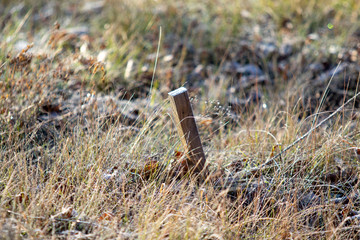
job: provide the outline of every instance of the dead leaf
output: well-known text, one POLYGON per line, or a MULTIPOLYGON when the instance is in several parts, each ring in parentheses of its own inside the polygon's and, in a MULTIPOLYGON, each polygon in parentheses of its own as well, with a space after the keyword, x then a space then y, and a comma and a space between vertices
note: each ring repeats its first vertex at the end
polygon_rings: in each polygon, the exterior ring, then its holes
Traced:
POLYGON ((244 167, 244 163, 248 161, 245 157, 244 159, 236 160, 231 163, 228 167, 228 169, 229 167, 232 171, 237 172, 241 171, 244 167))
POLYGON ((182 152, 175 150, 175 154, 174 154, 177 159, 178 159, 184 156, 184 152, 182 152))
POLYGON ((30 199, 29 195, 23 192, 21 192, 21 193, 15 196, 15 198, 14 198, 16 203, 20 203, 29 204, 30 200, 30 199))
POLYGON ((360 148, 356 148, 355 151, 355 153, 357 157, 358 161, 360 161, 360 148))
POLYGON ((45 103, 41 106, 41 108, 44 112, 51 113, 61 113, 61 105, 55 104, 53 104, 49 102, 45 103))
POLYGON ((185 153, 184 152, 176 151, 176 149, 174 155, 175 159, 174 161, 171 165, 170 177, 171 176, 183 177, 184 175, 188 173, 189 170, 188 159, 185 153))
POLYGON ((61 195, 66 194, 68 194, 72 192, 76 188, 71 184, 69 184, 68 180, 64 178, 60 177, 59 176, 56 182, 55 182, 53 187, 55 192, 56 192, 61 195))
POLYGON ((31 53, 27 53, 29 52, 27 51, 33 47, 33 44, 31 44, 27 46, 28 47, 24 49, 15 57, 11 58, 10 63, 10 65, 15 65, 17 70, 30 64, 32 60, 33 56, 31 53))
POLYGON ((209 127, 213 122, 213 119, 211 118, 203 118, 197 123, 200 125, 205 127, 209 127))
POLYGON ((274 157, 276 149, 279 149, 281 152, 281 145, 278 144, 273 146, 271 151, 270 158, 274 157))
POLYGON ((115 217, 112 213, 108 212, 104 212, 98 219, 98 222, 105 221, 103 220, 110 221, 115 217))
POLYGON ((72 208, 74 207, 66 207, 68 208, 63 208, 61 212, 52 216, 53 219, 70 219, 75 217, 79 214, 72 208))
POLYGON ((143 168, 139 169, 134 168, 129 171, 133 173, 138 173, 143 179, 147 180, 151 177, 158 172, 160 165, 158 160, 152 159, 150 158, 145 160, 145 164, 143 168))

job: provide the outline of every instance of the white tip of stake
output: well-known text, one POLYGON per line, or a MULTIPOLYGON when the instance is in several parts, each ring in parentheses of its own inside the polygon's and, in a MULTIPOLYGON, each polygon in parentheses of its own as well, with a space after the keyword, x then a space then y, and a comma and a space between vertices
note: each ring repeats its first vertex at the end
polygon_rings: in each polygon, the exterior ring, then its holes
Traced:
POLYGON ((174 97, 175 96, 182 93, 187 91, 188 90, 184 87, 181 87, 177 89, 168 93, 169 95, 174 97))

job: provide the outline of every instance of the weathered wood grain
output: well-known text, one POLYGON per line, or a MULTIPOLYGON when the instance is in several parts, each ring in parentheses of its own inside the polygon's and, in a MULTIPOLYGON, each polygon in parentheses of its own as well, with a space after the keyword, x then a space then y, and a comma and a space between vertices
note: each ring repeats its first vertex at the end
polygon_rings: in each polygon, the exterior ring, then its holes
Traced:
POLYGON ((169 93, 169 96, 174 113, 175 121, 179 135, 187 153, 189 159, 188 164, 191 170, 195 172, 201 172, 205 165, 206 160, 198 130, 194 117, 188 94, 187 89, 183 87, 181 87, 169 93))

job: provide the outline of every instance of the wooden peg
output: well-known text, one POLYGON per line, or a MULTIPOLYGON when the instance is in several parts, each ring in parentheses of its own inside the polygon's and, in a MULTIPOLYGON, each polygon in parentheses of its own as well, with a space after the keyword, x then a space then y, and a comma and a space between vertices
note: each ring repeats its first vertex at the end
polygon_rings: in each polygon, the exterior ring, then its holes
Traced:
POLYGON ((191 170, 195 172, 201 172, 205 165, 206 160, 198 130, 194 117, 187 90, 184 86, 173 91, 168 93, 170 97, 171 104, 174 112, 177 129, 184 147, 189 159, 188 164, 191 170))

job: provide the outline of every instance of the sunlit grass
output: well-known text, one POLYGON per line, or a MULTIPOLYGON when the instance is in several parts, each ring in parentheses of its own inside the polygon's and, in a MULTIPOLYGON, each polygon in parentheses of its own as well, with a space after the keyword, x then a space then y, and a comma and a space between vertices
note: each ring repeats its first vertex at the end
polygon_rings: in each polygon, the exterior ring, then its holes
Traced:
MULTIPOLYGON (((48 1, 3 1, 0 19, 2 33, 0 37, 0 210, 0 235, 6 238, 74 238, 82 236, 91 239, 240 239, 333 238, 344 239, 358 236, 359 206, 358 198, 359 122, 358 110, 351 104, 304 140, 300 142, 262 171, 239 178, 241 172, 260 166, 311 129, 317 107, 307 103, 303 92, 309 70, 300 64, 326 61, 337 62, 338 52, 332 53, 329 49, 353 48, 355 35, 359 28, 359 1, 326 0, 292 1, 229 1, 172 1, 158 0, 118 1, 103 1, 100 12, 84 12, 83 5, 91 1, 56 1, 52 14, 46 15, 48 1), (167 92, 184 85, 189 89, 211 175, 211 181, 201 182, 178 169, 179 152, 183 151, 172 117, 167 92), (236 77, 223 74, 223 67, 229 59, 235 62, 260 65, 265 75, 270 75, 273 82, 247 89, 236 89, 236 77), (279 72, 272 73, 268 68, 270 62, 279 67, 277 57, 255 54, 258 44, 270 40, 277 46, 294 39, 294 57, 289 61, 292 77, 285 77, 279 72), (256 99, 234 111, 228 103, 231 86, 241 98, 253 89, 256 99), (190 80, 189 76, 199 65, 205 80, 190 80), (158 63, 154 81, 151 82, 156 59, 158 63), (238 51, 245 41, 249 50, 238 51), (158 59, 156 53, 160 41, 158 59)), ((329 114, 325 105, 318 110, 320 120, 329 114)))

